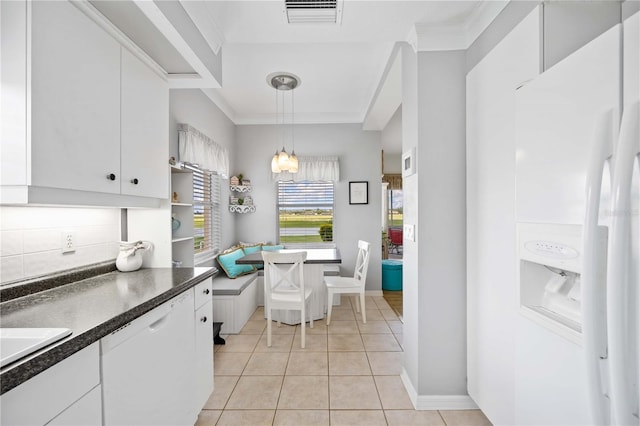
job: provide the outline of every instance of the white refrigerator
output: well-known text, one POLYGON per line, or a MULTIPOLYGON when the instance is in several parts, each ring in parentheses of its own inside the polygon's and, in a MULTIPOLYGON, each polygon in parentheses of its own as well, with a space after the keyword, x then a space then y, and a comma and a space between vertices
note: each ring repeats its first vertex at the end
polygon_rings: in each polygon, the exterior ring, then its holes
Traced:
POLYGON ((639 425, 640 291, 640 170, 640 13, 636 13, 520 88, 516 96, 516 217, 518 229, 518 291, 519 315, 516 335, 515 378, 515 424, 606 424, 639 425))

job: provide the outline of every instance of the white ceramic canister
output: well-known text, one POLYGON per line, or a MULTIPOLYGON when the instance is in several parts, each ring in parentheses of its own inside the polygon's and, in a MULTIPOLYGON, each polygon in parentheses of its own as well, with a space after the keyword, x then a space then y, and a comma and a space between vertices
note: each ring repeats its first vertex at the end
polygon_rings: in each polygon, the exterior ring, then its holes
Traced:
POLYGON ((151 242, 146 241, 124 242, 120 242, 120 250, 116 259, 116 266, 119 271, 124 272, 129 272, 138 270, 142 266, 143 258, 142 256, 145 251, 151 250, 153 246, 151 242))

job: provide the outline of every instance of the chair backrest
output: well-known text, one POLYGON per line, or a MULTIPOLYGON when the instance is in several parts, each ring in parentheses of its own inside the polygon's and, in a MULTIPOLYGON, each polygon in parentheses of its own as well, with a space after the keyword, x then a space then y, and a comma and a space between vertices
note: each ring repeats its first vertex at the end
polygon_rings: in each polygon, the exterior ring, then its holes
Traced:
POLYGON ((388 233, 391 243, 398 245, 402 245, 403 243, 403 233, 402 229, 393 228, 389 228, 388 233))
POLYGON ((265 294, 270 300, 272 292, 300 292, 304 301, 304 286, 303 265, 307 256, 307 252, 298 252, 280 253, 263 251, 262 255, 264 263, 265 294))
POLYGON ((368 267, 369 264, 371 243, 365 241, 359 240, 358 243, 358 252, 354 274, 355 280, 359 281, 361 286, 365 286, 368 267))

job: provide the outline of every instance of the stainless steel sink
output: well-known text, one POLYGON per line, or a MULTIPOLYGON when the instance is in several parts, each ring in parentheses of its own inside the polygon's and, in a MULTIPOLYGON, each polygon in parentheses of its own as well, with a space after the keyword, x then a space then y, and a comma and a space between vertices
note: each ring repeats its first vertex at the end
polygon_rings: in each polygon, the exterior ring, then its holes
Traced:
POLYGON ((0 368, 12 362, 30 354, 45 346, 55 342, 71 334, 71 330, 67 328, 0 328, 0 368))

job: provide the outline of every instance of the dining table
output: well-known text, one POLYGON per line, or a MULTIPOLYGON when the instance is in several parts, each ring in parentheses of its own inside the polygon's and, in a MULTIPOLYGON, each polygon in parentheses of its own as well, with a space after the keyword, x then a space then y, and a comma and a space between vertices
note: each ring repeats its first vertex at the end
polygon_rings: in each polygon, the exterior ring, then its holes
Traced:
MULTIPOLYGON (((337 248, 327 249, 303 249, 285 249, 270 251, 274 253, 290 253, 303 251, 308 254, 303 266, 303 274, 305 283, 305 287, 312 289, 309 305, 310 316, 315 320, 323 319, 325 315, 327 307, 327 298, 328 294, 324 281, 324 265, 329 264, 340 264, 342 261, 340 253, 337 248)), ((286 324, 293 325, 301 323, 300 311, 272 310, 272 319, 286 324)), ((236 260, 236 264, 252 265, 257 267, 264 265, 262 253, 258 251, 246 255, 236 260)), ((339 304, 340 300, 333 300, 334 304, 339 304)), ((264 294, 264 289, 260 293, 264 294)))

